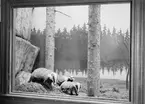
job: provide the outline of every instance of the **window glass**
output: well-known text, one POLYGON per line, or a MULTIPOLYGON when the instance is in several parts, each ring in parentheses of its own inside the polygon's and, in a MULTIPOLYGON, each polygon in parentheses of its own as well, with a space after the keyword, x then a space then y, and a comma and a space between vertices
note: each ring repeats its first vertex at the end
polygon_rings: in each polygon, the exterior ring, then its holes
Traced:
POLYGON ((122 4, 105 4, 93 6, 88 5, 70 6, 41 7, 29 8, 14 8, 14 16, 15 54, 15 63, 14 76, 13 91, 24 93, 25 92, 31 92, 45 94, 65 96, 76 96, 80 97, 91 96, 109 99, 125 100, 128 101, 129 99, 130 77, 130 14, 130 3, 126 3, 122 4), (93 59, 94 63, 90 66, 93 59), (98 35, 96 37, 92 34, 98 35), (93 35, 95 38, 97 39, 93 39, 93 35), (91 50, 90 47, 94 47, 91 50))

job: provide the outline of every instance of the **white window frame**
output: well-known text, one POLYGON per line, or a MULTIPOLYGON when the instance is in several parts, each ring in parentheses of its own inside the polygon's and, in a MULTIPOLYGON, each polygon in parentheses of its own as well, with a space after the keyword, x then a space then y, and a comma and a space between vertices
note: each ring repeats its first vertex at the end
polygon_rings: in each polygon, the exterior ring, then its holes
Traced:
POLYGON ((145 77, 145 70, 144 72, 145 64, 145 57, 142 57, 145 55, 144 50, 145 52, 144 44, 145 46, 145 1, 143 0, 2 0, 1 5, 2 16, 1 23, 1 31, 2 29, 0 36, 0 102, 2 101, 6 103, 4 104, 10 104, 8 103, 15 104, 27 104, 25 103, 34 104, 65 104, 75 104, 73 103, 80 104, 144 104, 145 102, 145 85, 144 81, 145 77), (24 7, 43 6, 47 6, 68 5, 78 5, 82 4, 103 3, 124 3, 126 2, 130 2, 131 4, 131 92, 131 102, 115 101, 114 99, 113 101, 101 99, 94 100, 90 100, 87 98, 84 100, 75 97, 71 99, 67 98, 57 97, 44 96, 46 97, 40 95, 38 96, 30 95, 30 96, 23 94, 22 95, 18 94, 10 93, 11 91, 11 74, 11 69, 15 68, 14 67, 14 62, 11 60, 14 60, 14 52, 13 48, 14 38, 12 31, 13 27, 13 18, 12 20, 13 14, 13 8, 18 7, 24 7))

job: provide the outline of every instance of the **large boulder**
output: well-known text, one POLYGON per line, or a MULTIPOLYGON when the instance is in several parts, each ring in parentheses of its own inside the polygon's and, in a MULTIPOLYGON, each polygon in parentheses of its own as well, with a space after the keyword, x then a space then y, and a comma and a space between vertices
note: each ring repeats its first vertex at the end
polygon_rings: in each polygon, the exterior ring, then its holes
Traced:
POLYGON ((16 37, 15 50, 15 76, 21 71, 31 72, 36 58, 38 53, 40 49, 37 47, 31 44, 30 42, 18 37, 16 37))
POLYGON ((21 85, 28 82, 30 80, 31 74, 31 73, 23 71, 19 72, 20 73, 16 76, 15 81, 15 85, 18 86, 16 85, 21 85))
POLYGON ((26 40, 30 40, 32 25, 32 21, 33 13, 33 9, 31 8, 18 8, 14 9, 14 22, 15 20, 14 24, 15 26, 14 30, 16 34, 16 35, 26 40))

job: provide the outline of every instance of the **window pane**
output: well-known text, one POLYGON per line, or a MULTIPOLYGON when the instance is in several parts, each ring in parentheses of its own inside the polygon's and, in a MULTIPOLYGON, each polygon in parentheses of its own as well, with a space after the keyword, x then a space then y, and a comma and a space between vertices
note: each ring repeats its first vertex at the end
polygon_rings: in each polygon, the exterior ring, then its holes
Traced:
POLYGON ((100 98, 113 99, 124 100, 128 101, 129 97, 130 79, 130 6, 129 2, 124 4, 109 4, 95 5, 98 7, 88 5, 70 6, 41 7, 29 8, 18 8, 14 9, 14 14, 15 56, 15 65, 13 87, 14 85, 13 91, 22 93, 27 92, 42 93, 51 95, 70 96, 75 95, 79 97, 92 96, 95 98, 100 98), (79 84, 74 82, 78 82, 81 84, 81 88, 78 90, 79 84), (99 91, 99 95, 95 92, 90 92, 92 91, 99 91), (96 39, 92 38, 94 33, 96 39), (99 73, 96 72, 99 68, 99 73), (93 62, 92 67, 91 64, 92 60, 93 62), (91 50, 90 47, 94 47, 91 50), (98 86, 96 84, 99 82, 98 86))

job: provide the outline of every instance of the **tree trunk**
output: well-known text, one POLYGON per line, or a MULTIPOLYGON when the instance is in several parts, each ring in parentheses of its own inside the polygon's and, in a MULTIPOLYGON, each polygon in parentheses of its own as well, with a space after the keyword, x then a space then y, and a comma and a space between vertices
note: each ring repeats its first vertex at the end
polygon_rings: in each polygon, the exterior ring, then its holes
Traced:
POLYGON ((130 86, 130 61, 128 60, 126 60, 126 65, 127 63, 128 67, 126 78, 126 89, 129 90, 130 86))
POLYGON ((126 77, 126 89, 129 90, 130 86, 130 66, 129 66, 126 77))
POLYGON ((126 88, 128 91, 129 87, 129 83, 128 79, 129 75, 129 69, 128 69, 126 77, 126 88))
POLYGON ((46 10, 46 39, 45 54, 45 58, 46 56, 45 62, 45 66, 47 69, 54 70, 54 54, 55 44, 54 40, 55 28, 55 8, 53 7, 47 7, 46 10))
POLYGON ((88 33, 88 66, 87 64, 88 68, 88 75, 87 82, 88 92, 88 96, 99 96, 100 84, 100 35, 101 31, 100 20, 100 5, 90 5, 89 8, 89 21, 88 26, 89 24, 88 30, 89 28, 88 33))

